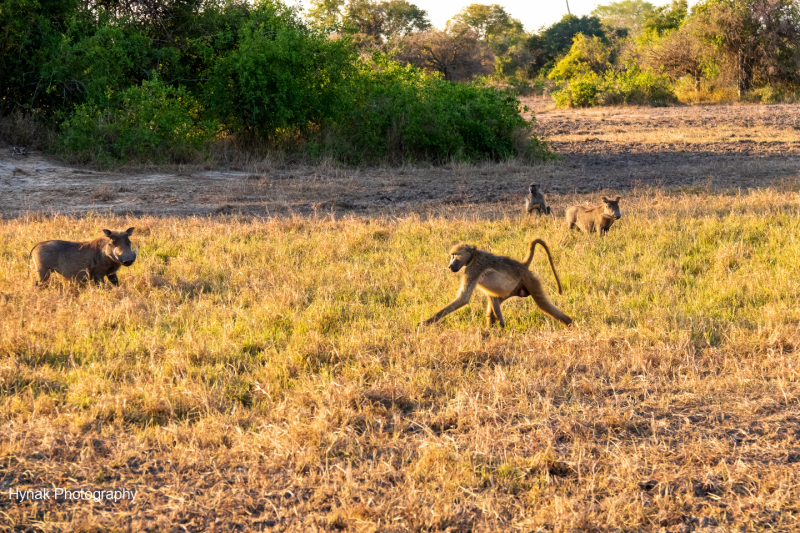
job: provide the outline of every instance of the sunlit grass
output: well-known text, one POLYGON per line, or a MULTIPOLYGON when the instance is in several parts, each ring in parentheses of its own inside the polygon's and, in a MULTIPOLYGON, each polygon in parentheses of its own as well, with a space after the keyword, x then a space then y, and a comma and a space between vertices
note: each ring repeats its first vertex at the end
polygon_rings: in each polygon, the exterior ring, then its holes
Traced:
MULTIPOLYGON (((664 193, 654 189, 621 199, 622 216, 605 239, 566 230, 562 221, 497 214, 496 218, 468 218, 454 208, 452 216, 391 218, 143 219, 36 217, 0 221, 0 400, 5 434, 0 439, 0 454, 10 483, 142 486, 143 497, 128 508, 51 507, 50 521, 66 520, 157 529, 142 513, 166 508, 164 520, 192 516, 194 506, 213 506, 228 526, 270 520, 284 528, 397 528, 649 530, 703 521, 729 527, 795 528, 798 510, 798 391, 800 332, 800 222, 797 195, 766 190, 732 194, 664 193), (447 270, 447 248, 463 240, 493 253, 522 258, 528 240, 539 236, 550 244, 565 292, 559 296, 542 254, 533 264, 555 304, 576 321, 568 330, 539 312, 529 297, 504 303, 506 330, 485 328, 485 299, 476 293, 470 306, 425 329, 417 325, 455 297, 459 277, 447 270), (83 286, 58 280, 40 290, 27 278, 26 249, 46 238, 81 240, 131 225, 141 254, 133 267, 120 271, 121 288, 83 286), (129 466, 134 459, 185 481, 171 482, 129 466)), ((17 523, 29 523, 27 507, 7 504, 4 510, 17 523)))

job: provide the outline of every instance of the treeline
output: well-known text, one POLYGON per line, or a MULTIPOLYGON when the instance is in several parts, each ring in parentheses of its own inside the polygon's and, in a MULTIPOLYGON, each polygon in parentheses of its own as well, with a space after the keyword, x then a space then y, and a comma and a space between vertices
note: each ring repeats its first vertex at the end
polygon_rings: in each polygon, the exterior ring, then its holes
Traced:
POLYGON ((567 16, 552 26, 529 32, 499 5, 472 4, 453 16, 444 29, 433 28, 424 10, 406 0, 317 0, 305 14, 273 0, 7 0, 0 0, 0 141, 45 145, 73 158, 98 161, 132 160, 185 161, 203 159, 222 145, 245 151, 271 149, 313 158, 330 157, 347 163, 502 159, 516 156, 537 159, 549 156, 545 145, 531 134, 531 123, 522 118, 517 93, 549 90, 558 105, 656 104, 737 97, 770 102, 798 98, 800 83, 800 0, 703 0, 690 9, 685 0, 658 9, 644 0, 623 0, 599 7, 588 17, 567 16))
POLYGON ((41 142, 41 127, 58 135, 50 147, 74 158, 90 161, 141 160, 181 162, 207 158, 210 148, 228 144, 245 151, 266 147, 311 158, 330 157, 349 163, 504 159, 509 157, 548 158, 546 147, 530 134, 531 123, 523 118, 515 95, 483 83, 454 84, 378 52, 360 54, 359 37, 305 21, 296 10, 273 1, 205 0, 1 0, 0 11, 0 136, 10 143, 41 142))
POLYGON ((798 99, 800 91, 800 2, 796 0, 702 0, 690 9, 686 0, 675 0, 671 5, 659 8, 644 0, 622 0, 598 7, 590 16, 579 17, 568 15, 552 26, 529 32, 499 5, 471 4, 453 17, 443 31, 432 28, 423 11, 403 0, 317 0, 307 17, 317 25, 337 29, 342 35, 352 35, 354 43, 363 51, 379 49, 390 53, 399 61, 439 73, 447 80, 468 80, 484 77, 522 91, 551 90, 558 104, 568 106, 611 104, 663 104, 679 101, 720 100, 738 98, 770 102, 798 99))

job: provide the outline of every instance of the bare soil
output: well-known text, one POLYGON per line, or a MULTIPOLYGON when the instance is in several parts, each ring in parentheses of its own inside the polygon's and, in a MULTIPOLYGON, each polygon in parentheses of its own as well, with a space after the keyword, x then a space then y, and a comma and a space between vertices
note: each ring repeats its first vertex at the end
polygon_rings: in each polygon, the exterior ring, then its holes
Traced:
POLYGON ((342 212, 365 214, 437 210, 440 206, 465 205, 495 207, 499 203, 520 203, 530 182, 539 182, 550 195, 588 194, 622 192, 638 186, 726 188, 755 188, 771 186, 788 179, 795 182, 800 175, 800 106, 784 105, 686 106, 663 108, 607 108, 588 110, 556 110, 546 107, 540 99, 525 102, 535 110, 538 134, 544 136, 562 157, 560 161, 532 166, 518 162, 480 165, 412 166, 397 168, 344 169, 333 165, 288 165, 266 159, 247 168, 220 170, 196 167, 173 169, 129 169, 111 172, 68 165, 36 152, 24 157, 12 158, 10 146, 0 147, 0 216, 13 217, 29 212, 77 213, 94 212, 134 216, 150 215, 165 216, 230 214, 235 213, 256 216, 342 212))

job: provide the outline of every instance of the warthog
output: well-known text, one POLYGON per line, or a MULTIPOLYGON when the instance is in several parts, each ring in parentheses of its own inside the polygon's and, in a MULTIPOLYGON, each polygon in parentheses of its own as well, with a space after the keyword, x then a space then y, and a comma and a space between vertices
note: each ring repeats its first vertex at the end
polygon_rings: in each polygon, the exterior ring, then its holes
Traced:
POLYGON ((618 204, 621 197, 617 196, 614 201, 602 196, 603 205, 588 208, 581 206, 575 206, 569 207, 566 211, 566 218, 569 228, 572 229, 576 226, 588 233, 596 231, 601 235, 607 233, 612 224, 621 217, 620 209, 618 204))
POLYGON ((122 266, 130 267, 137 258, 138 249, 131 250, 130 237, 135 229, 132 227, 123 232, 116 232, 106 229, 102 230, 106 236, 91 241, 79 242, 56 240, 45 241, 37 244, 30 253, 39 276, 38 284, 47 282, 53 270, 66 278, 78 281, 92 280, 97 284, 101 284, 106 276, 115 287, 119 283, 116 271, 122 266))

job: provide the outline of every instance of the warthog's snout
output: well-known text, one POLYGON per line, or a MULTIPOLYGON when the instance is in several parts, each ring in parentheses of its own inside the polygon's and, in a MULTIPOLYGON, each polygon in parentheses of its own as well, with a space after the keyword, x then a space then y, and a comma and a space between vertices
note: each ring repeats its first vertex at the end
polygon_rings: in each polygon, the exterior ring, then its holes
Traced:
POLYGON ((134 263, 138 256, 138 248, 131 250, 129 249, 122 253, 118 253, 121 251, 118 247, 113 250, 114 257, 124 266, 129 267, 134 263))

